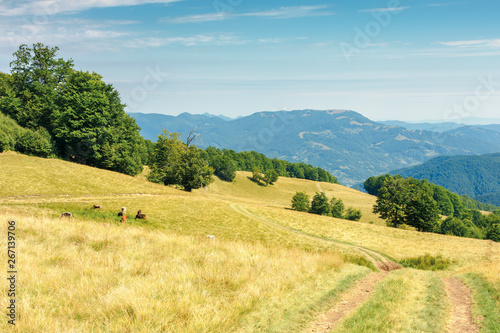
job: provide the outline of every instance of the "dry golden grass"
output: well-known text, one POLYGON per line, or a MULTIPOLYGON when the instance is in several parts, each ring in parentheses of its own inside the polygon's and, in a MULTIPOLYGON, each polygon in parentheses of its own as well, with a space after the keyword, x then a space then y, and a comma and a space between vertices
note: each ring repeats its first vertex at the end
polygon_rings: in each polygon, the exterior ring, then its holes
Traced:
POLYGON ((250 180, 251 172, 238 172, 234 183, 225 182, 218 179, 206 189, 197 190, 195 193, 217 196, 225 199, 248 203, 261 204, 282 207, 291 207, 291 200, 297 191, 304 191, 312 198, 316 192, 325 192, 328 198, 336 197, 342 199, 346 208, 351 207, 361 210, 362 214, 361 222, 370 222, 385 226, 385 222, 372 212, 376 197, 370 195, 341 185, 322 182, 316 182, 308 180, 280 177, 278 181, 273 185, 266 186, 260 186, 250 180))
POLYGON ((453 269, 468 270, 472 267, 483 267, 484 270, 489 271, 486 267, 500 267, 500 244, 490 241, 472 239, 406 230, 343 220, 304 213, 300 213, 288 210, 270 207, 249 206, 249 210, 264 217, 286 226, 312 234, 369 248, 378 251, 398 260, 429 254, 436 256, 440 254, 445 258, 456 261, 453 269))
MULTIPOLYGON (((133 226, 95 223, 81 220, 65 221, 44 216, 17 212, 9 207, 7 212, 0 214, 0 220, 5 221, 12 218, 17 219, 18 286, 18 332, 210 332, 251 331, 257 322, 264 330, 276 324, 274 320, 295 313, 303 317, 311 308, 324 301, 323 296, 344 280, 353 280, 367 273, 367 269, 352 265, 344 266, 341 256, 330 253, 313 253, 297 249, 288 249, 268 243, 263 244, 234 241, 210 240, 205 237, 185 236, 133 226)), ((1 292, 6 296, 7 288, 6 283, 1 283, 1 292)), ((0 331, 8 330, 4 319, 0 324, 0 331)), ((2 249, 6 245, 2 236, 2 249)), ((290 326, 293 320, 283 324, 290 326)), ((302 324, 295 321, 297 328, 302 324)))
POLYGON ((17 196, 50 195, 93 195, 133 193, 149 193, 166 194, 179 192, 158 184, 153 184, 137 177, 128 176, 114 172, 99 169, 55 159, 48 159, 31 157, 11 152, 0 153, 0 197, 17 196))

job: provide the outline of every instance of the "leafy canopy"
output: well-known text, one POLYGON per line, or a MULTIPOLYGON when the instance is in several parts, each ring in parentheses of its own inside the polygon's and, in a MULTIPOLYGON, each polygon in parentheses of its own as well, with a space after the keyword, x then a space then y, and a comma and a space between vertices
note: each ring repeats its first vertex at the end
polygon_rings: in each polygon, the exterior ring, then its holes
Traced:
POLYGON ((170 133, 163 129, 163 133, 158 138, 151 161, 151 172, 147 179, 152 181, 162 183, 165 185, 178 185, 187 191, 207 186, 213 181, 213 169, 209 166, 207 161, 201 157, 201 152, 196 146, 185 143, 180 140, 180 133, 170 133))
POLYGON ((133 175, 141 173, 146 146, 139 132, 139 128, 133 119, 126 114, 118 93, 113 86, 104 82, 99 74, 73 70, 73 60, 57 58, 58 47, 48 47, 39 42, 31 47, 23 44, 13 55, 14 59, 11 63, 11 75, 0 74, 0 112, 10 117, 23 127, 33 132, 24 132, 15 138, 15 149, 23 153, 28 153, 46 157, 54 153, 63 158, 80 163, 133 175))

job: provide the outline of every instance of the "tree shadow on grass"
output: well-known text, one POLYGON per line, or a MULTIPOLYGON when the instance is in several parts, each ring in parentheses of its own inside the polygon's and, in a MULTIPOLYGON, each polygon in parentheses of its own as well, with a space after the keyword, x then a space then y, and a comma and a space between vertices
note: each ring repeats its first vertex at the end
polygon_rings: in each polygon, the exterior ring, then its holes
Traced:
POLYGON ((253 182, 259 185, 259 186, 266 187, 268 186, 266 184, 261 182, 261 181, 253 179, 254 178, 250 177, 247 176, 248 179, 253 182))

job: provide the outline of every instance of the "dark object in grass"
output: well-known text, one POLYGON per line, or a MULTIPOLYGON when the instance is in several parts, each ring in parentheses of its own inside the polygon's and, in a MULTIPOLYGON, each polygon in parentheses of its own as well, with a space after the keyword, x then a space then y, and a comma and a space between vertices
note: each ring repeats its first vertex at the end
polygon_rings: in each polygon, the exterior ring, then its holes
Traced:
POLYGON ((64 212, 60 215, 60 219, 64 217, 68 218, 69 219, 73 218, 72 217, 72 213, 70 212, 64 212))
POLYGON ((142 213, 141 209, 140 211, 139 209, 135 218, 136 219, 144 219, 144 220, 146 219, 146 215, 142 213))

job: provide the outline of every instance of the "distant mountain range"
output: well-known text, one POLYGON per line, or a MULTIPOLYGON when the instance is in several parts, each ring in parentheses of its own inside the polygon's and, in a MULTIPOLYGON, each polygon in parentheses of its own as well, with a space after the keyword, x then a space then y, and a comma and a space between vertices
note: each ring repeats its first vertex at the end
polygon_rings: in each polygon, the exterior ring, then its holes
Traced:
POLYGON ((423 130, 412 130, 399 126, 387 125, 373 121, 351 110, 299 110, 295 111, 260 112, 233 120, 227 120, 220 117, 184 113, 176 117, 157 114, 147 114, 131 113, 141 128, 141 133, 145 138, 155 141, 164 128, 171 132, 180 132, 185 135, 195 128, 199 136, 195 144, 203 148, 211 146, 239 151, 254 150, 270 157, 275 157, 293 162, 306 162, 326 169, 339 179, 342 184, 350 186, 364 182, 368 177, 385 173, 397 169, 422 163, 434 157, 442 155, 474 155, 500 152, 500 141, 497 136, 499 132, 491 129, 460 127, 450 130, 455 132, 439 132, 423 130))
POLYGON ((405 177, 411 177, 419 179, 426 179, 435 184, 440 185, 451 191, 460 194, 465 194, 472 198, 482 202, 500 206, 500 153, 477 156, 442 156, 434 158, 420 165, 393 171, 391 174, 399 174, 405 177))
POLYGON ((425 130, 439 132, 444 132, 456 129, 463 127, 471 127, 500 132, 500 118, 497 124, 489 124, 485 125, 477 124, 465 124, 452 122, 432 123, 428 122, 418 123, 410 123, 402 121, 390 120, 392 121, 378 121, 380 123, 391 126, 399 126, 407 129, 414 130, 425 130))

